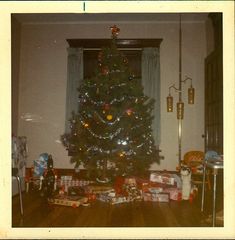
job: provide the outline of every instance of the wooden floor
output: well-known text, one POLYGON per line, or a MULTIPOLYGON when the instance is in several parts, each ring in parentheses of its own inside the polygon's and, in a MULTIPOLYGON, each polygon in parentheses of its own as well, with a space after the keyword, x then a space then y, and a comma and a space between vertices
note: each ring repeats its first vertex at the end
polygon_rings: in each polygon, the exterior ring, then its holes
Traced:
MULTIPOLYGON (((207 194, 205 214, 200 213, 200 193, 193 203, 186 201, 170 201, 169 203, 147 202, 135 202, 112 205, 98 201, 95 202, 89 206, 81 206, 75 209, 70 207, 53 205, 49 206, 42 202, 38 194, 39 193, 23 193, 24 213, 24 217, 20 216, 19 199, 18 195, 12 198, 12 227, 96 227, 206 227, 211 226, 211 222, 208 216, 211 211, 211 193, 207 194)), ((223 206, 220 199, 217 205, 217 211, 221 210, 223 206)), ((216 223, 218 227, 223 226, 223 222, 216 223)))

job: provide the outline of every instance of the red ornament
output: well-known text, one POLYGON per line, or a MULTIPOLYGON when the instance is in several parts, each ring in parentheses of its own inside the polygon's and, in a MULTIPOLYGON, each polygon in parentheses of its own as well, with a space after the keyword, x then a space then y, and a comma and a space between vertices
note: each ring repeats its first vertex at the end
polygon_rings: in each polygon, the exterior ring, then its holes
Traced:
POLYGON ((126 112, 129 117, 133 112, 133 110, 131 109, 127 109, 126 112))
POLYGON ((109 104, 105 104, 104 106, 104 110, 109 110, 110 109, 110 105, 109 104))
POLYGON ((125 182, 125 178, 121 176, 117 176, 115 180, 114 187, 116 193, 118 194, 122 194, 124 193, 123 186, 125 182))
POLYGON ((103 67, 101 70, 103 75, 108 75, 109 71, 110 70, 106 67, 103 67))

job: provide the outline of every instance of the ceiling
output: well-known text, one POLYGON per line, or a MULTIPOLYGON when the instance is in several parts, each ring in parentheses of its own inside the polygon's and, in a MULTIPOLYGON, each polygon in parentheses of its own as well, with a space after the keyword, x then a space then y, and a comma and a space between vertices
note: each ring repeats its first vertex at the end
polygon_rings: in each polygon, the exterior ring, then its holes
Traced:
MULTIPOLYGON (((34 14, 30 13, 31 14, 12 14, 12 16, 18 20, 22 24, 42 24, 49 23, 53 24, 66 23, 90 23, 113 22, 155 22, 174 22, 179 21, 179 13, 94 13, 96 14, 90 13, 65 13, 67 14, 59 13, 44 13, 46 14, 38 13, 34 14)), ((208 13, 181 13, 182 22, 203 22, 207 19, 208 13)))

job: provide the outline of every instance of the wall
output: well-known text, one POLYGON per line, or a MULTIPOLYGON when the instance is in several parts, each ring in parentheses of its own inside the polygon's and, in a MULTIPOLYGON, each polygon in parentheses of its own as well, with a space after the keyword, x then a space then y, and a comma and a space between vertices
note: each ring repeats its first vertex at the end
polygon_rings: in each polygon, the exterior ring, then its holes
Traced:
MULTIPOLYGON (((21 41, 20 75, 19 98, 19 127, 18 134, 27 136, 29 152, 27 167, 32 166, 32 161, 38 157, 40 153, 47 152, 53 155, 55 167, 60 168, 73 168, 70 162, 66 151, 60 142, 60 136, 64 131, 67 69, 67 44, 66 39, 71 38, 110 38, 109 26, 114 23, 64 24, 26 24, 22 26, 21 41), (29 117, 32 117, 31 122, 29 117)), ((160 49, 161 71, 161 120, 162 132, 160 148, 165 159, 161 161, 161 165, 154 165, 153 169, 160 169, 175 170, 178 162, 178 144, 176 112, 170 113, 166 113, 166 97, 168 94, 168 87, 172 84, 178 82, 179 70, 178 64, 179 62, 178 23, 171 22, 151 23, 116 23, 121 28, 120 38, 163 38, 160 49)), ((204 59, 206 56, 206 41, 205 24, 201 22, 186 22, 182 24, 183 33, 182 64, 182 76, 187 75, 193 78, 194 84, 196 91, 196 100, 195 105, 191 106, 187 105, 186 95, 189 82, 183 86, 184 90, 183 96, 185 99, 185 118, 183 122, 183 130, 182 153, 192 149, 204 150, 204 141, 201 136, 204 132, 204 59)), ((177 99, 177 93, 174 94, 175 104, 177 99)))

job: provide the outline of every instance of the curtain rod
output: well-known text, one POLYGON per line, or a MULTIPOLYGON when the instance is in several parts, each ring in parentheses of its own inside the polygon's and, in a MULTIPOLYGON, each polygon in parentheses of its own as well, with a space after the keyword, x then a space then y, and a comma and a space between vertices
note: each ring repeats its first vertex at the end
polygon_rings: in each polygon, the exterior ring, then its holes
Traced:
MULTIPOLYGON (((134 51, 137 50, 137 51, 141 51, 144 49, 142 48, 118 48, 118 50, 134 51)), ((97 51, 102 49, 100 48, 85 48, 82 50, 87 51, 97 51)))

